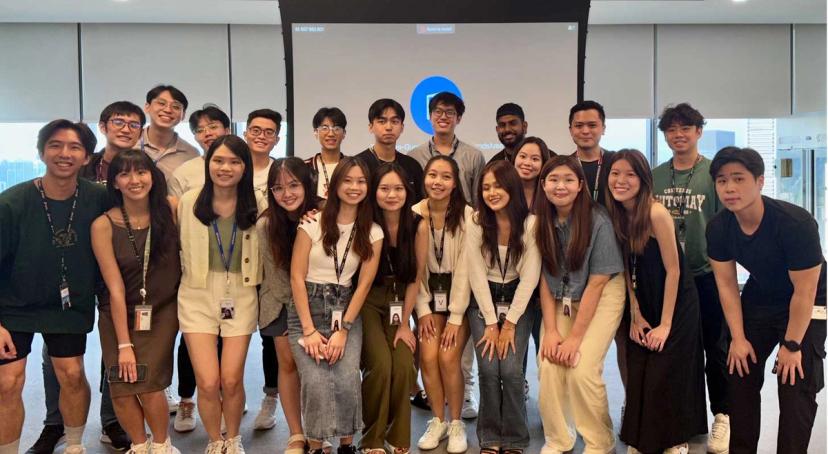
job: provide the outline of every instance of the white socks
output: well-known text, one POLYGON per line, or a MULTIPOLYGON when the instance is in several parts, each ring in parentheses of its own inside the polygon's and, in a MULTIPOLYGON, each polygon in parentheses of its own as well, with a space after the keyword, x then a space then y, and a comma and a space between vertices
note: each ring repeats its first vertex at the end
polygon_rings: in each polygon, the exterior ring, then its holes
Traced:
POLYGON ((85 424, 80 426, 74 427, 65 426, 64 429, 66 440, 66 446, 81 445, 83 444, 83 435, 85 428, 85 424))

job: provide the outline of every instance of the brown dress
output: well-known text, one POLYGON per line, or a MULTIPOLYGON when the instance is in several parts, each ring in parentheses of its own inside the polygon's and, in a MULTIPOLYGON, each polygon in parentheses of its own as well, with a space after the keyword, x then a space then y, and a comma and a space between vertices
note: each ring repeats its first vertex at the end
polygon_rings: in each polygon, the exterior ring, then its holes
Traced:
MULTIPOLYGON (((173 369, 173 352, 178 329, 177 304, 177 293, 181 275, 180 260, 177 247, 167 252, 160 262, 150 261, 147 273, 147 304, 152 306, 151 330, 147 331, 134 331, 135 306, 141 304, 140 290, 142 278, 142 268, 135 257, 126 228, 116 224, 110 219, 114 253, 124 282, 128 324, 137 364, 147 364, 147 376, 145 382, 127 383, 110 383, 111 397, 121 397, 164 390, 171 384, 173 369)), ((105 285, 99 294, 99 318, 98 325, 104 362, 107 370, 118 363, 118 342, 111 314, 109 293, 105 285)), ((148 229, 133 229, 139 254, 143 252, 148 229)), ((157 240, 154 231, 152 241, 157 240)))

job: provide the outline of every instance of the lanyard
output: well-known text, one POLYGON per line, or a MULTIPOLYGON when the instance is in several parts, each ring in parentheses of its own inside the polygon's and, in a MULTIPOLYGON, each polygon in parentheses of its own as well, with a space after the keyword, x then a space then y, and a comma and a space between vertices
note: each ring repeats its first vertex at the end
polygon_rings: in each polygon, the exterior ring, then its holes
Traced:
MULTIPOLYGON (((690 184, 695 171, 695 167, 701 161, 701 155, 699 155, 690 170, 686 184, 682 191, 678 194, 679 202, 676 203, 679 207, 679 216, 680 220, 679 227, 679 233, 682 238, 686 229, 685 214, 689 196, 685 195, 690 184)), ((670 159, 671 181, 671 188, 677 188, 675 180, 675 169, 673 163, 673 159, 670 159)))
POLYGON ((495 256, 499 271, 501 275, 501 283, 500 288, 501 292, 501 298, 505 297, 503 293, 505 286, 505 279, 509 264, 510 258, 511 246, 511 242, 508 243, 506 253, 505 266, 502 266, 500 256, 499 249, 499 245, 497 250, 495 256))
POLYGON ((396 156, 397 152, 395 149, 394 155, 394 159, 390 160, 392 161, 387 161, 380 159, 374 148, 374 145, 371 145, 369 148, 374 157, 378 162, 380 164, 387 162, 396 162, 396 156))
POLYGON ((236 241, 237 231, 237 224, 234 219, 233 225, 230 245, 229 247, 228 256, 225 256, 221 235, 218 226, 217 221, 213 220, 211 224, 217 241, 217 244, 221 258, 226 274, 227 283, 229 286, 229 273, 236 241))
POLYGON ((125 226, 127 230, 129 240, 131 244, 136 260, 142 267, 142 285, 139 291, 142 300, 142 304, 146 304, 146 281, 151 245, 151 226, 149 227, 144 247, 143 259, 139 254, 135 237, 127 212, 123 206, 121 206, 121 211, 125 226))
POLYGON ((561 259, 560 263, 563 270, 562 283, 562 297, 566 297, 566 295, 570 279, 568 266, 566 253, 566 249, 558 234, 556 226, 555 231, 555 238, 558 249, 561 259))
MULTIPOLYGON (((446 233, 446 226, 444 220, 444 225, 438 249, 437 244, 432 212, 431 209, 430 202, 427 202, 429 213, 429 223, 435 257, 438 265, 438 273, 443 272, 441 267, 444 254, 444 244, 446 233)), ((446 212, 448 215, 448 208, 446 212)))
POLYGON ((340 286, 341 276, 344 270, 347 259, 352 242, 354 238, 357 227, 356 225, 356 221, 354 221, 351 232, 344 251, 343 257, 341 262, 338 261, 338 254, 336 245, 334 245, 333 250, 333 258, 336 276, 337 278, 337 285, 340 286))
POLYGON ((96 182, 102 184, 102 185, 106 185, 107 181, 107 177, 108 176, 103 173, 103 165, 104 161, 102 156, 101 159, 97 164, 96 167, 96 182))
POLYGON ((37 180, 35 184, 39 191, 44 209, 51 232, 52 236, 52 245, 60 250, 60 269, 62 284, 67 282, 64 249, 73 245, 77 235, 72 231, 72 224, 74 217, 79 191, 79 184, 76 183, 76 188, 73 197, 72 205, 66 226, 63 231, 56 231, 43 187, 42 178, 37 180))
MULTIPOLYGON (((455 135, 452 145, 452 149, 450 153, 446 156, 453 157, 458 148, 459 144, 459 141, 455 135)), ((435 150, 434 145, 433 138, 428 141, 428 145, 430 156, 434 156, 434 152, 435 150)))
POLYGON ((329 186, 330 181, 329 178, 325 163, 321 155, 321 153, 318 153, 316 157, 318 158, 322 168, 325 180, 325 188, 327 189, 329 186))
MULTIPOLYGON (((597 169, 592 194, 594 201, 597 201, 602 164, 603 164, 603 149, 600 149, 599 153, 599 157, 597 165, 597 169)), ((579 163, 583 170, 583 164, 579 158, 577 158, 579 163)), ((573 155, 577 157, 577 150, 573 155)))
POLYGON ((631 284, 633 288, 633 292, 637 290, 637 269, 636 271, 637 258, 635 254, 631 253, 631 259, 630 257, 631 263, 630 269, 631 271, 631 284))
POLYGON ((393 277, 392 284, 392 290, 395 300, 398 296, 397 289, 397 277, 394 270, 393 263, 392 259, 389 252, 387 247, 385 253, 386 260, 388 264, 390 272, 393 277))

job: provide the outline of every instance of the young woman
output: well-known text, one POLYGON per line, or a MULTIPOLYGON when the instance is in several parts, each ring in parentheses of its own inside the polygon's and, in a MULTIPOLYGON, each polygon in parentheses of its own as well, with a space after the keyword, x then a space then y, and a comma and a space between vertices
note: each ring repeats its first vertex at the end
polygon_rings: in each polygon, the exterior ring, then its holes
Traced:
POLYGON ((321 454, 323 440, 335 437, 340 439, 339 454, 356 453, 352 436, 362 428, 362 408, 360 369, 360 355, 362 347, 362 323, 359 315, 377 271, 382 248, 383 229, 373 222, 373 210, 367 198, 369 173, 362 161, 346 157, 337 166, 332 175, 327 202, 321 212, 314 216, 315 221, 300 224, 295 241, 290 268, 290 275, 294 306, 288 308, 288 331, 291 349, 300 374, 302 415, 312 454, 321 454), (351 280, 358 270, 359 276, 355 290, 351 280))
POLYGON ((481 403, 477 424, 478 439, 482 454, 521 454, 530 442, 524 394, 525 375, 523 366, 532 324, 531 315, 524 312, 539 279, 541 260, 535 241, 535 217, 529 213, 518 174, 513 165, 505 161, 495 161, 484 167, 477 195, 479 209, 467 224, 465 251, 468 271, 468 282, 474 294, 466 313, 476 348, 479 373, 481 403))
POLYGON ((203 188, 184 193, 178 207, 180 224, 183 277, 178 296, 178 316, 194 368, 198 390, 198 410, 210 440, 205 452, 209 454, 235 454, 244 452, 239 427, 245 400, 243 381, 245 361, 251 335, 256 329, 258 310, 257 286, 261 281, 262 271, 257 234, 255 230, 257 207, 252 180, 253 169, 249 150, 244 141, 232 134, 215 140, 205 155, 205 184, 203 188), (221 437, 221 415, 226 421, 226 441, 221 437), (222 358, 217 357, 217 336, 222 338, 222 358))
POLYGON ((464 312, 468 304, 469 287, 462 284, 468 277, 460 268, 466 266, 463 252, 465 220, 471 216, 472 210, 466 203, 459 177, 459 166, 450 156, 436 155, 426 163, 424 183, 427 198, 413 207, 414 211, 424 218, 417 230, 418 243, 426 237, 428 255, 420 282, 416 306, 418 319, 421 373, 433 416, 417 444, 421 450, 435 449, 444 437, 448 437, 447 449, 448 453, 462 453, 467 451, 467 439, 465 425, 461 418, 465 384, 461 368, 461 358, 470 332, 464 312), (449 309, 453 307, 460 307, 453 316, 449 309), (445 402, 449 406, 447 418, 445 402))
POLYGON ((151 452, 168 454, 179 453, 171 444, 168 434, 169 414, 164 390, 170 385, 173 371, 173 350, 178 330, 176 295, 181 275, 178 247, 178 237, 174 220, 175 199, 168 200, 164 175, 144 152, 129 150, 118 153, 108 167, 107 189, 115 206, 97 219, 92 226, 92 245, 107 288, 99 296, 99 334, 114 407, 120 423, 132 440, 131 453, 142 454, 151 452), (146 435, 145 420, 153 434, 151 439, 146 435))
POLYGON ((362 354, 363 381, 362 390, 364 431, 360 443, 363 453, 385 454, 384 447, 386 440, 396 453, 408 453, 411 435, 411 406, 409 394, 413 377, 413 356, 416 346, 416 339, 408 324, 416 301, 419 264, 424 264, 426 253, 426 237, 416 238, 419 220, 411 209, 414 192, 402 167, 395 163, 386 163, 379 166, 371 185, 375 220, 383 229, 384 240, 379 270, 360 313, 363 331, 362 354))
POLYGON ((545 164, 539 176, 542 190, 536 198, 535 211, 538 218, 537 241, 543 260, 543 275, 540 281, 540 295, 543 318, 542 348, 539 357, 539 408, 545 435, 543 454, 571 451, 574 447, 576 430, 586 443, 585 452, 614 452, 615 439, 609 414, 607 396, 602 376, 604 359, 621 320, 625 302, 624 266, 620 249, 615 239, 611 222, 604 210, 593 202, 589 194, 582 167, 575 156, 556 156, 545 164))
POLYGON ((514 165, 522 182, 524 193, 530 213, 533 211, 533 205, 535 198, 535 193, 538 186, 538 176, 543 166, 551 157, 556 155, 548 147, 544 141, 538 137, 530 136, 522 140, 516 148, 517 152, 514 157, 514 165))
POLYGON ((260 334, 264 337, 273 337, 278 361, 278 385, 285 417, 290 434, 285 454, 303 454, 306 441, 302 428, 299 396, 300 380, 287 335, 287 308, 291 305, 290 270, 290 261, 300 219, 303 214, 316 208, 317 204, 310 170, 300 158, 290 157, 276 160, 269 170, 267 181, 267 209, 259 218, 256 225, 263 265, 263 279, 259 294, 259 318, 260 334))
POLYGON ((706 431, 706 405, 698 297, 692 273, 688 272, 676 234, 673 218, 665 207, 655 200, 652 193, 653 181, 649 166, 643 154, 636 150, 620 150, 614 157, 609 176, 606 197, 618 240, 622 245, 628 264, 629 292, 631 320, 629 334, 632 341, 626 352, 627 369, 626 402, 620 438, 631 447, 630 452, 663 452, 671 454, 688 453, 688 439, 706 431))

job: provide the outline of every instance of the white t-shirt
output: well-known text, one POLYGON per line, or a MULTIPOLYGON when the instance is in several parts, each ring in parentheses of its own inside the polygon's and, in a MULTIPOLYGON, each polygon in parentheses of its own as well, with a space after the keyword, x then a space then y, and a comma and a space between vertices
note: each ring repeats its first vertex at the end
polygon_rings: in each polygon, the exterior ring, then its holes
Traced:
POLYGON ((329 180, 332 176, 334 171, 338 164, 339 163, 331 164, 325 164, 320 156, 316 156, 316 163, 318 169, 319 169, 317 181, 317 195, 322 198, 327 199, 328 193, 327 183, 325 177, 325 173, 326 171, 329 180))
POLYGON ((258 171, 254 169, 253 178, 253 183, 255 191, 266 195, 267 187, 267 182, 269 171, 274 161, 273 159, 270 159, 267 166, 263 169, 258 171))
MULTIPOLYGON (((312 242, 308 262, 308 269, 306 281, 325 284, 338 284, 334 264, 334 258, 325 253, 322 241, 322 231, 320 227, 321 212, 316 217, 316 222, 299 224, 299 228, 305 231, 309 236, 312 242)), ((351 279, 357 271, 361 263, 360 257, 354 252, 352 243, 341 275, 338 283, 346 287, 351 286, 351 279)), ((349 224, 339 224, 340 235, 336 247, 338 260, 341 263, 354 223, 349 224)), ((370 240, 371 244, 384 238, 383 232, 379 224, 373 223, 370 234, 370 240)))
POLYGON ((199 189, 205 185, 205 170, 204 157, 200 156, 188 161, 176 168, 168 182, 168 194, 180 199, 183 194, 194 189, 199 189))

